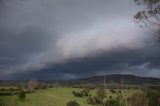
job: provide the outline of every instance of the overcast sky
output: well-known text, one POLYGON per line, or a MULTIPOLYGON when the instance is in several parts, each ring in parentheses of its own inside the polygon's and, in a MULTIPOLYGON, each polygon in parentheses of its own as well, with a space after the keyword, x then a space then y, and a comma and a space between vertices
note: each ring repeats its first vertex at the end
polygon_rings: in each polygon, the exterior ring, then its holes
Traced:
POLYGON ((32 78, 45 79, 67 79, 85 77, 95 75, 100 75, 117 73, 122 74, 132 74, 141 76, 158 77, 160 78, 160 46, 152 32, 146 29, 141 29, 134 21, 133 16, 140 8, 134 2, 134 0, 63 0, 0 0, 0 79, 28 79, 32 78))

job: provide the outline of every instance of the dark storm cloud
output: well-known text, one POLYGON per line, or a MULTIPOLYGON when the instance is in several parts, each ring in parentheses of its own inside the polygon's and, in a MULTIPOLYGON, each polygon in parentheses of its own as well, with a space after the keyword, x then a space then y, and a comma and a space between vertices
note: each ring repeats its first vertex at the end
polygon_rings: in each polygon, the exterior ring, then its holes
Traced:
POLYGON ((138 75, 158 77, 160 76, 159 57, 160 49, 154 37, 150 32, 137 27, 132 18, 138 9, 134 2, 135 1, 125 0, 119 2, 119 0, 103 0, 99 1, 95 0, 80 1, 76 0, 71 0, 67 1, 63 0, 15 0, 1 0, 0 3, 0 79, 26 79, 34 77, 38 78, 51 79, 66 78, 64 79, 82 77, 100 74, 115 73, 129 73, 138 75))
POLYGON ((73 59, 66 63, 56 64, 49 64, 51 65, 47 68, 34 72, 29 72, 18 74, 14 74, 16 75, 10 78, 16 79, 16 78, 20 79, 23 78, 27 79, 29 78, 48 79, 67 79, 85 77, 95 75, 111 74, 115 73, 126 74, 133 74, 137 75, 151 77, 149 76, 155 77, 159 77, 160 75, 160 70, 159 72, 160 66, 160 55, 157 55, 160 53, 160 49, 154 45, 153 47, 145 48, 138 50, 132 50, 120 52, 113 52, 108 54, 104 53, 101 54, 94 57, 86 58, 81 58, 77 60, 73 59), (150 54, 153 53, 152 55, 150 54))

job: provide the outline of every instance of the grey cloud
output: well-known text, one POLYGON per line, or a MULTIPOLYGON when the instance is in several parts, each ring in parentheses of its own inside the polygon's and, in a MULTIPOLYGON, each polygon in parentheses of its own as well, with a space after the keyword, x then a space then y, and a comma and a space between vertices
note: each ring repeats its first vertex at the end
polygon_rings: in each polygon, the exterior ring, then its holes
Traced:
POLYGON ((1 0, 0 3, 0 73, 0 77, 7 76, 14 79, 14 78, 22 76, 31 77, 32 75, 38 77, 44 75, 45 78, 55 76, 59 76, 60 78, 67 77, 65 78, 71 77, 73 78, 80 77, 102 73, 116 73, 127 72, 141 75, 141 71, 134 71, 136 68, 146 63, 150 63, 150 67, 143 70, 154 70, 151 72, 146 73, 146 76, 157 76, 153 73, 158 73, 159 67, 159 47, 154 37, 150 32, 139 28, 133 21, 132 17, 138 9, 134 3, 134 1, 126 0, 121 1, 117 0, 89 0, 85 1, 71 0, 67 1, 63 0, 14 0, 1 0))
POLYGON ((160 73, 160 69, 159 65, 160 61, 160 56, 158 55, 150 55, 151 50, 152 50, 152 53, 155 49, 157 54, 159 54, 160 53, 160 49, 157 49, 154 44, 154 46, 153 47, 149 47, 138 50, 129 50, 121 52, 103 53, 96 56, 81 58, 77 59, 73 59, 67 62, 59 64, 51 64, 43 69, 41 69, 38 71, 31 71, 10 75, 11 78, 18 79, 24 78, 28 79, 30 78, 49 79, 68 79, 68 76, 72 76, 69 78, 77 78, 90 76, 95 75, 111 74, 115 73, 119 73, 124 74, 122 73, 129 74, 133 74, 143 76, 155 77, 159 77, 160 73))

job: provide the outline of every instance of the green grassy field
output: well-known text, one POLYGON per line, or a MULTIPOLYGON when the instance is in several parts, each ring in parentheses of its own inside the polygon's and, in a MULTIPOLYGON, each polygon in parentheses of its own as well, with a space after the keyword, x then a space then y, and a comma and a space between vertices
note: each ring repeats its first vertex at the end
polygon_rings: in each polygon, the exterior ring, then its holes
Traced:
MULTIPOLYGON (((38 90, 32 93, 27 93, 26 96, 25 100, 20 100, 16 95, 8 96, 0 96, 0 102, 3 102, 4 104, 4 106, 66 106, 66 103, 71 100, 76 100, 80 105, 81 106, 94 106, 92 105, 87 104, 87 97, 80 98, 78 97, 74 97, 72 94, 72 92, 73 90, 79 92, 83 89, 77 88, 66 88, 60 87, 58 88, 51 88, 43 90, 38 90)), ((123 93, 125 95, 125 99, 126 98, 130 97, 133 93, 137 92, 137 90, 124 90, 123 93)), ((108 94, 114 98, 116 97, 116 94, 110 93, 108 94)), ((91 93, 92 95, 96 95, 96 90, 92 90, 91 93)))

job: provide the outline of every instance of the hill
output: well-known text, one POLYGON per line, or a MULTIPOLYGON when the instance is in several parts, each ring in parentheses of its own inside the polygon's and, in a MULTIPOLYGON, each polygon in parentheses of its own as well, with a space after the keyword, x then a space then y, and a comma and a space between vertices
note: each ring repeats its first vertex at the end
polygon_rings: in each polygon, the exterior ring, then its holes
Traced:
POLYGON ((77 79, 73 80, 70 80, 67 82, 73 85, 83 85, 81 84, 90 85, 96 85, 103 84, 104 80, 105 77, 105 79, 107 84, 110 85, 115 85, 122 84, 122 83, 126 85, 151 85, 158 86, 160 83, 160 78, 144 77, 137 76, 133 75, 125 74, 111 74, 111 75, 95 76, 90 77, 86 78, 77 79))

